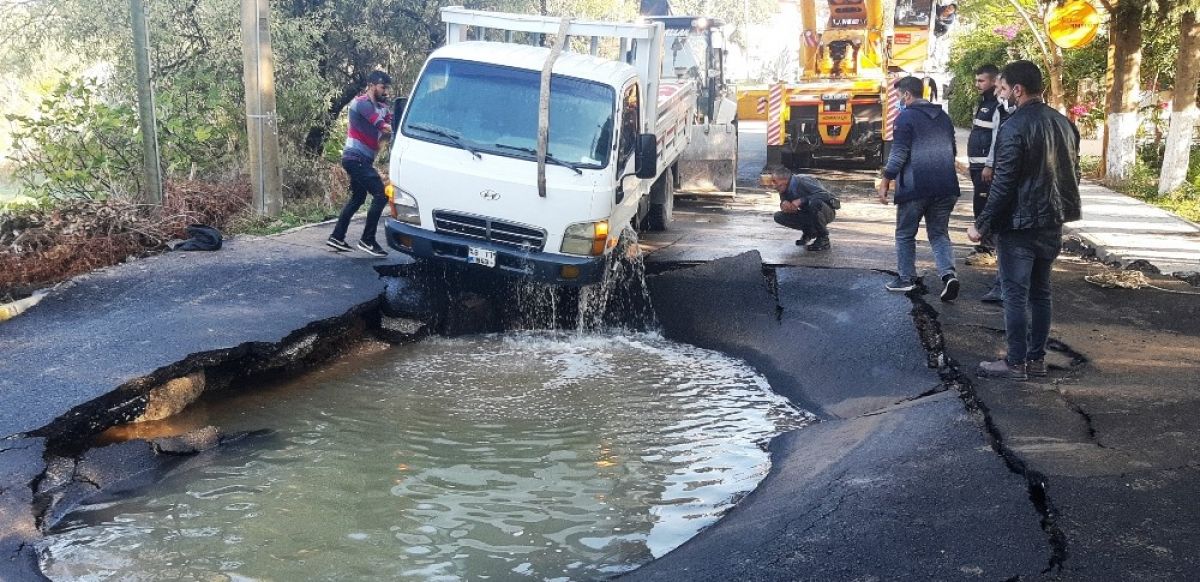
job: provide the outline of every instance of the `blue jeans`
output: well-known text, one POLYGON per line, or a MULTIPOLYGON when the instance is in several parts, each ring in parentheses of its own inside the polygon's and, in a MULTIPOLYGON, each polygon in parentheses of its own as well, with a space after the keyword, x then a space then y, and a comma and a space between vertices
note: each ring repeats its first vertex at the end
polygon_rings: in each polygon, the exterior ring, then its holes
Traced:
POLYGON ((1028 360, 1040 360, 1044 358, 1052 318, 1051 267, 1061 248, 1061 227, 1050 227, 1039 229, 1010 231, 999 234, 997 250, 1004 302, 1008 364, 1018 365, 1028 360))
POLYGON ((335 239, 344 241, 350 221, 364 202, 368 193, 372 196, 372 201, 367 213, 363 234, 360 240, 370 243, 375 242, 378 222, 387 202, 382 179, 371 162, 356 159, 344 158, 341 164, 350 177, 351 197, 341 211, 332 235, 335 239))
POLYGON ((895 235, 899 276, 903 278, 915 279, 917 275, 916 268, 916 236, 921 220, 924 219, 928 238, 933 251, 940 278, 955 272, 952 245, 948 233, 950 216, 958 200, 956 196, 942 196, 934 198, 921 198, 907 201, 897 204, 897 221, 895 235))

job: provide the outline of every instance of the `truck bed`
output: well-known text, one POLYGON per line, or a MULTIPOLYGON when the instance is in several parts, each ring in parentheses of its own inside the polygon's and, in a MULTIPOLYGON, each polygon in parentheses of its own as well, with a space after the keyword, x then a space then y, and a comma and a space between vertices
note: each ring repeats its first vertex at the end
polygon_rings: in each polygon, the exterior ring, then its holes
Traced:
POLYGON ((673 165, 688 146, 690 122, 696 107, 696 86, 692 81, 670 82, 664 80, 658 90, 658 117, 655 127, 659 152, 659 173, 673 165))

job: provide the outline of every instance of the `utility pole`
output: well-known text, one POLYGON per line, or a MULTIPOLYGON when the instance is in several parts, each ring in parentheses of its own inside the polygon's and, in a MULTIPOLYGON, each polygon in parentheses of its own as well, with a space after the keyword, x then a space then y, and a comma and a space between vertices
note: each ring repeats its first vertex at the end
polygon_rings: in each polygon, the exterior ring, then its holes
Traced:
POLYGON ((278 216, 282 206, 282 177, 279 162, 278 133, 278 120, 276 108, 273 59, 269 28, 269 0, 242 0, 242 27, 244 66, 244 77, 250 174, 255 210, 258 214, 273 217, 278 216))
POLYGON ((150 71, 148 30, 144 0, 130 0, 130 9, 133 37, 139 116, 139 124, 142 137, 146 194, 146 202, 153 205, 161 205, 163 196, 163 186, 156 127, 156 121, 150 71))

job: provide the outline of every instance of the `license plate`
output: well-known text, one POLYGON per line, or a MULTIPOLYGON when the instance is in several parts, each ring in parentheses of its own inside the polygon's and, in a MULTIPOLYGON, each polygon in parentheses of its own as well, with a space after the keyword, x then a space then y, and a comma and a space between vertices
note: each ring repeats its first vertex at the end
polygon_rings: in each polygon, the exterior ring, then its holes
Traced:
POLYGON ((468 262, 488 267, 495 267, 496 263, 496 255, 495 251, 473 247, 468 247, 468 262))

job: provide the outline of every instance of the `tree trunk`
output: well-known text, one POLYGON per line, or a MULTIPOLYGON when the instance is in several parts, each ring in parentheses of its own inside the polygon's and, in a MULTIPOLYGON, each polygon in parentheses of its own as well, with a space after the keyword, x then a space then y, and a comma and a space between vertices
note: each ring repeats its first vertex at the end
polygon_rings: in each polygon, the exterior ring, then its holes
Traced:
POLYGON ((1114 9, 1110 24, 1110 53, 1113 59, 1113 77, 1106 97, 1106 129, 1107 141, 1105 182, 1111 186, 1120 186, 1130 178, 1136 161, 1136 134, 1138 126, 1138 107, 1140 99, 1141 48, 1142 40, 1140 3, 1124 0, 1114 9))
POLYGON ((1051 45, 1050 58, 1047 63, 1047 68, 1049 80, 1049 91, 1047 97, 1047 102, 1050 106, 1063 113, 1066 113, 1064 78, 1064 71, 1065 67, 1062 50, 1058 45, 1051 45))
POLYGON ((1189 159, 1195 127, 1200 120, 1200 110, 1197 106, 1197 89, 1200 84, 1200 22, 1195 11, 1187 11, 1182 16, 1179 49, 1172 100, 1173 104, 1163 162, 1159 180, 1159 194, 1166 194, 1180 187, 1186 179, 1189 165, 1189 159))

